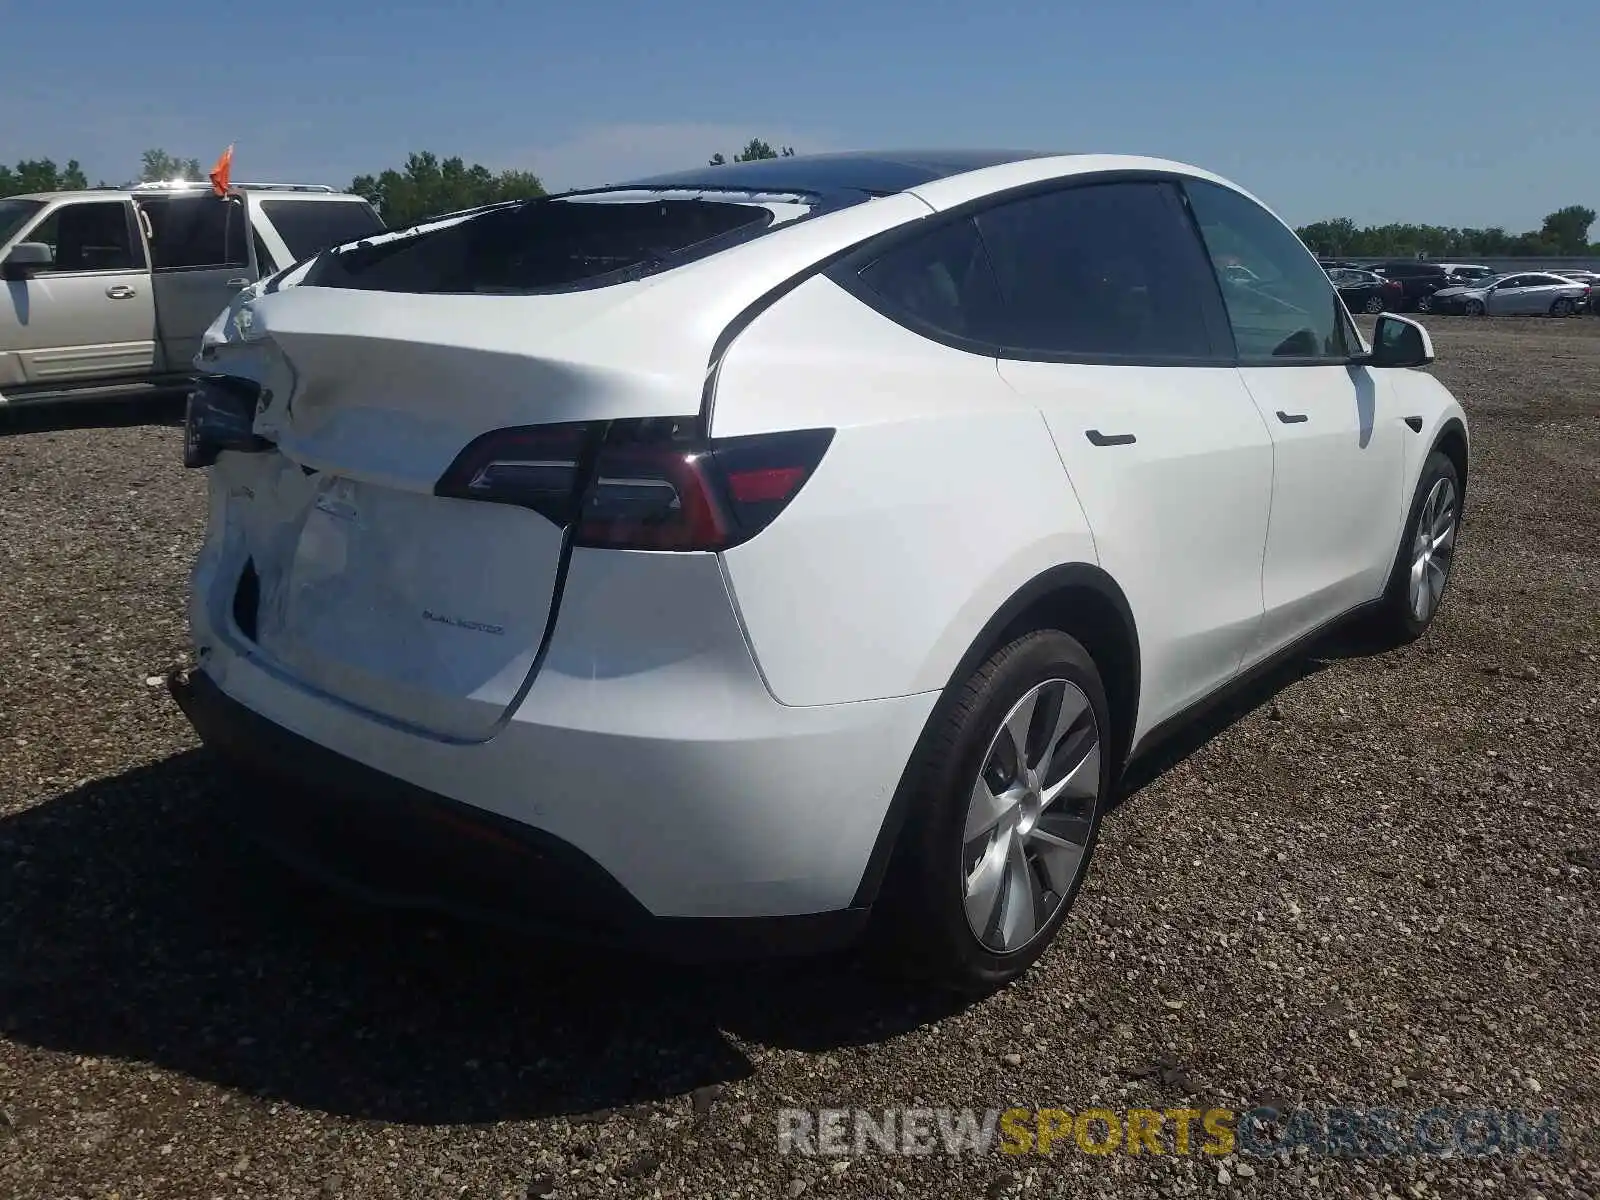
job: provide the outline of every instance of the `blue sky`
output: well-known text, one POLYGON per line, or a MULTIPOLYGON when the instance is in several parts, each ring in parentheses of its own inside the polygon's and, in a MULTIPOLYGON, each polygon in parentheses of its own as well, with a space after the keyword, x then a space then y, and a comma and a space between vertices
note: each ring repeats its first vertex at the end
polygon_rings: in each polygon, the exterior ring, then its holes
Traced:
POLYGON ((346 183, 355 174, 394 165, 416 148, 537 172, 551 188, 589 185, 695 162, 756 135, 808 149, 990 145, 1154 153, 1194 162, 1235 179, 1297 224, 1328 216, 1527 228, 1568 202, 1600 207, 1600 7, 1587 3, 1535 8, 1476 0, 1397 0, 1314 5, 1250 0, 1082 5, 996 0, 813 0, 809 3, 486 0, 320 0, 192 4, 166 0, 84 0, 62 5, 5 3, 7 63, 0 80, 0 160, 78 157, 91 178, 127 178, 148 145, 209 161, 236 141, 235 177, 346 183), (1516 81, 1497 89, 1496 66, 1516 81))

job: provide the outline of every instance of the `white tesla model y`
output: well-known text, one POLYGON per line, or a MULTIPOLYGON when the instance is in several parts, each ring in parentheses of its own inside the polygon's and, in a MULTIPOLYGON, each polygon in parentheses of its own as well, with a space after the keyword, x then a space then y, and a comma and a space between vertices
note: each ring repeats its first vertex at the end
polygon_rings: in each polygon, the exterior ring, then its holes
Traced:
POLYGON ((1016 976, 1049 944, 1083 880, 1104 807, 1127 763, 1224 689, 1357 612, 1404 639, 1428 627, 1449 576, 1469 469, 1464 413, 1430 374, 1431 340, 1417 323, 1385 315, 1367 344, 1314 257, 1270 210, 1222 178, 1173 162, 1125 156, 948 152, 806 156, 712 167, 616 187, 479 209, 326 252, 244 292, 208 333, 186 428, 186 462, 209 469, 210 519, 189 602, 197 665, 173 682, 178 701, 239 784, 234 808, 253 834, 298 865, 372 897, 692 956, 822 949, 860 937, 954 985, 982 989, 1016 976))

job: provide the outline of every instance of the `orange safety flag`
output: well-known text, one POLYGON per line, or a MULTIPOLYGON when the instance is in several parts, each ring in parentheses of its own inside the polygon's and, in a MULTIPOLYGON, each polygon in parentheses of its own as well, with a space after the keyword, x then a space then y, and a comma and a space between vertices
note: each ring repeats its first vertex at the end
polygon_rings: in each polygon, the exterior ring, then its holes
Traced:
POLYGON ((209 178, 215 192, 220 196, 226 196, 229 184, 234 147, 231 143, 221 155, 209 173, 209 178))

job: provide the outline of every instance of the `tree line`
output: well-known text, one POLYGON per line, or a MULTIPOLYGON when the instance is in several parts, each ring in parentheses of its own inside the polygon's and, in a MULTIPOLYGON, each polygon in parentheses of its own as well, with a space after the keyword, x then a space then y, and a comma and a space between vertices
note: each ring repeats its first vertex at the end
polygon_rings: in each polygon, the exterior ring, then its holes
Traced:
MULTIPOLYGON (((13 167, 0 163, 0 198, 28 193, 86 189, 91 186, 78 160, 72 159, 60 166, 51 158, 21 160, 13 167)), ((158 148, 143 152, 138 179, 112 185, 103 179, 96 182, 96 187, 128 186, 135 182, 150 182, 171 179, 201 180, 205 178, 198 158, 178 159, 158 148)))
MULTIPOLYGON (((1600 243, 1589 243, 1589 232, 1596 219, 1595 209, 1571 204, 1546 216, 1539 230, 1513 234, 1500 227, 1462 228, 1417 224, 1358 225, 1349 218, 1325 219, 1297 228, 1297 235, 1316 253, 1336 257, 1410 257, 1422 252, 1433 258, 1518 257, 1600 255, 1600 243)), ((348 189, 373 202, 389 226, 397 229, 445 212, 547 194, 537 174, 512 168, 496 172, 480 164, 424 151, 410 154, 402 166, 353 178, 348 189)), ((29 159, 10 167, 0 163, 0 196, 89 187, 87 179, 77 159, 60 166, 52 159, 29 159)), ((159 148, 143 152, 136 182, 206 178, 199 159, 176 157, 159 148)), ((707 160, 711 166, 794 156, 793 147, 776 147, 757 137, 729 157, 718 151, 707 160)))
MULTIPOLYGON (((442 158, 431 152, 412 153, 401 167, 355 177, 347 188, 374 203, 390 227, 404 227, 431 216, 490 203, 545 195, 546 191, 538 176, 518 169, 494 172, 478 163, 468 166, 461 156, 442 158)), ((91 186, 78 160, 72 158, 63 165, 49 158, 24 159, 11 166, 0 164, 0 197, 40 192, 87 189, 91 186)), ((182 179, 202 182, 208 176, 199 159, 178 157, 158 148, 144 151, 136 177, 116 182, 98 180, 95 187, 127 187, 138 183, 182 179)))
MULTIPOLYGON (((398 229, 436 215, 468 208, 548 194, 541 180, 532 172, 510 169, 495 172, 477 162, 469 166, 461 156, 443 157, 428 151, 411 153, 400 167, 354 177, 347 189, 373 202, 389 226, 398 229)), ((61 167, 52 159, 29 159, 10 167, 0 164, 0 197, 27 193, 84 189, 90 186, 78 160, 69 160, 61 167)), ((95 187, 119 186, 176 179, 203 180, 207 177, 198 158, 179 158, 158 147, 143 152, 137 178, 112 185, 101 179, 95 187)), ((793 147, 776 148, 755 137, 729 159, 719 152, 710 158, 711 165, 793 156, 793 147)))
POLYGON ((1596 219, 1596 210, 1580 205, 1570 205, 1546 215, 1539 230, 1513 234, 1501 227, 1467 228, 1406 224, 1359 227, 1348 217, 1319 221, 1295 230, 1305 244, 1320 254, 1336 257, 1411 257, 1422 251, 1435 260, 1509 256, 1519 257, 1600 255, 1600 243, 1589 242, 1590 228, 1596 219))

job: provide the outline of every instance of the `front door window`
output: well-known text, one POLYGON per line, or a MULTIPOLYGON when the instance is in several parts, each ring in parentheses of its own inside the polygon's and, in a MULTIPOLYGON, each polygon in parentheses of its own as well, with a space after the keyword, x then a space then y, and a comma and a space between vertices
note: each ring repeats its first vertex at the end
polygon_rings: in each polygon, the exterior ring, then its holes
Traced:
POLYGON ((53 264, 35 274, 59 274, 143 269, 143 249, 134 242, 126 201, 78 201, 59 205, 20 240, 47 244, 53 252, 53 264))

